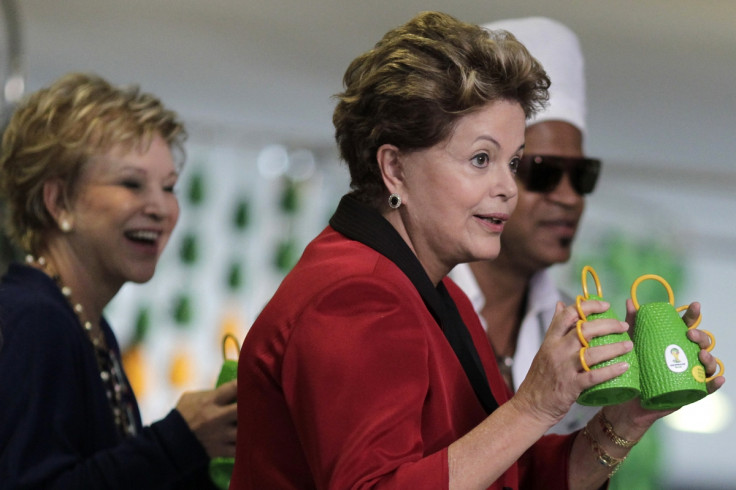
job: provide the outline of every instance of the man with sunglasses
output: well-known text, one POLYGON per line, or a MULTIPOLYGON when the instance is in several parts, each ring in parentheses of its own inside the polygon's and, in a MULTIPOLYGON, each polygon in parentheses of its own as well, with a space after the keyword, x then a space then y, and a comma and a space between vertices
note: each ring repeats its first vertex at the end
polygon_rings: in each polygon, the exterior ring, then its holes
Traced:
MULTIPOLYGON (((518 204, 501 237, 501 252, 496 260, 458 265, 450 275, 466 292, 480 316, 497 357, 498 364, 511 390, 515 391, 523 380, 549 326, 558 300, 570 305, 573 299, 558 290, 547 271, 550 266, 569 260, 576 231, 584 209, 585 196, 594 190, 601 166, 600 160, 583 157, 583 140, 585 125, 585 89, 582 53, 576 35, 565 26, 547 18, 536 17, 501 21, 483 26, 491 30, 504 29, 515 35, 543 65, 551 79, 549 106, 527 124, 524 155, 517 170, 518 204)), ((550 432, 568 433, 581 428, 600 408, 576 405, 550 432)))

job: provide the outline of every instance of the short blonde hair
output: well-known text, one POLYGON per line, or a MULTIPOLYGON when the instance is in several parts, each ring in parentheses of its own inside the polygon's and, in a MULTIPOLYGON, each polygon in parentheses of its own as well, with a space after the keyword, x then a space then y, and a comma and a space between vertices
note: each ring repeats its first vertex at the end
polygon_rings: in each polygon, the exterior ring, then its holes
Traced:
POLYGON ((55 224, 44 203, 43 188, 46 181, 59 178, 63 181, 63 198, 68 201, 74 194, 76 184, 83 168, 93 157, 118 147, 124 150, 146 150, 155 136, 160 135, 176 155, 179 163, 183 163, 186 131, 176 113, 165 108, 159 99, 150 94, 140 92, 138 86, 116 87, 97 75, 72 73, 62 77, 49 86, 30 95, 15 110, 3 135, 0 162, 0 192, 7 203, 6 230, 9 238, 26 252, 37 253, 42 245, 42 232, 55 224))
POLYGON ((545 105, 550 81, 542 67, 513 35, 505 32, 490 33, 477 25, 461 22, 449 15, 437 12, 423 12, 407 23, 390 31, 369 51, 355 59, 348 68, 343 79, 345 90, 336 96, 339 101, 333 115, 335 134, 341 156, 350 169, 352 194, 358 199, 376 207, 388 195, 376 161, 376 150, 383 144, 393 144, 403 151, 421 150, 439 143, 447 138, 458 119, 491 102, 505 100, 518 101, 528 119, 545 105))

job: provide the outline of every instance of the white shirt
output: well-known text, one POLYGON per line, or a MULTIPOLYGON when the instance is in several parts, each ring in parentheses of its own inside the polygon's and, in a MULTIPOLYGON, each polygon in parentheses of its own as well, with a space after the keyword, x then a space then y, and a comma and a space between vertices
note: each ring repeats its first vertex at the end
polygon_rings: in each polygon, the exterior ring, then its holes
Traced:
MULTIPOLYGON (((514 385, 514 391, 516 391, 528 372, 534 358, 542 342, 553 317, 557 302, 561 301, 566 304, 570 304, 573 300, 558 289, 547 271, 543 270, 534 275, 530 281, 528 298, 525 312, 518 335, 516 350, 513 357, 512 374, 514 385)), ((485 298, 468 264, 460 264, 451 271, 449 275, 468 296, 475 310, 478 314, 482 325, 487 330, 487 325, 480 313, 485 305, 485 298)), ((575 403, 563 419, 547 432, 564 434, 572 432, 581 428, 598 412, 600 408, 584 406, 575 403)))

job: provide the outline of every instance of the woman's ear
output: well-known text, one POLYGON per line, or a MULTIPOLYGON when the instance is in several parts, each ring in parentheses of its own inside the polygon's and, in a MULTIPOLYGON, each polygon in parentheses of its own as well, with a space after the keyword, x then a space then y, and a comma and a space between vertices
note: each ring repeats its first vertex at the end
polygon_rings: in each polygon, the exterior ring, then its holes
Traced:
POLYGON ((70 232, 73 228, 73 219, 72 214, 68 207, 63 188, 63 183, 61 179, 52 179, 44 182, 43 192, 44 204, 47 210, 59 227, 64 232, 70 232))
POLYGON ((376 156, 378 164, 384 183, 390 194, 397 194, 401 195, 403 188, 404 177, 400 153, 396 146, 388 144, 384 144, 378 148, 376 156))

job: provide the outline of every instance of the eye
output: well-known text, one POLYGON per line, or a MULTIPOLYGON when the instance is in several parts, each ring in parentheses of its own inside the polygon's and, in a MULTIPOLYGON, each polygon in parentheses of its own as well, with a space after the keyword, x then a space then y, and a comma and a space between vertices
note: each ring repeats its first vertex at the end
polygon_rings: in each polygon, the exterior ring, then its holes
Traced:
POLYGON ((520 164, 520 158, 518 157, 514 157, 509 163, 509 167, 512 173, 516 174, 520 164))
POLYGON ((478 168, 484 168, 488 166, 490 159, 487 153, 479 153, 471 158, 471 161, 474 166, 478 168))
POLYGON ((176 186, 174 185, 167 185, 163 187, 163 189, 165 192, 175 194, 176 192, 176 186))
POLYGON ((126 188, 134 190, 140 189, 142 186, 140 182, 136 180, 132 179, 126 179, 121 182, 121 185, 126 188))

